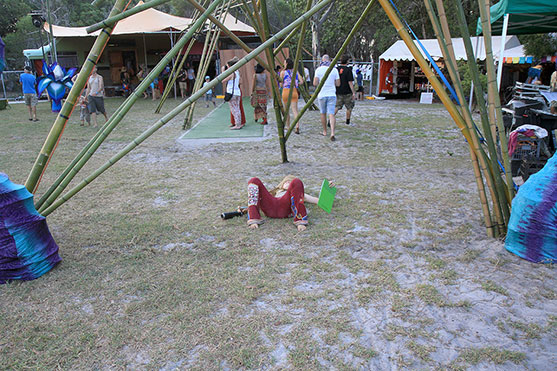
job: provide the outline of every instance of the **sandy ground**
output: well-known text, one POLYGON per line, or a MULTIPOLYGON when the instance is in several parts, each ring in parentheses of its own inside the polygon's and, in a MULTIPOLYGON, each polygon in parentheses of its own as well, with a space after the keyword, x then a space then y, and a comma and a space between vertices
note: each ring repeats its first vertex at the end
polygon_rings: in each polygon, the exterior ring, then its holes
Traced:
MULTIPOLYGON (((104 177, 111 189, 97 183, 50 218, 49 225, 62 249, 63 264, 38 281, 34 296, 28 299, 24 283, 0 291, 0 301, 16 303, 17 310, 3 312, 15 323, 0 351, 18 360, 25 357, 9 344, 29 345, 14 332, 31 333, 24 323, 41 302, 49 303, 48 309, 70 319, 84 316, 94 329, 96 353, 91 354, 87 343, 79 346, 81 356, 65 358, 61 368, 132 369, 330 369, 397 370, 401 369, 554 370, 557 366, 557 300, 555 266, 535 265, 506 252, 503 242, 486 237, 466 144, 442 105, 425 106, 405 101, 368 101, 357 104, 350 126, 345 125, 340 111, 336 143, 321 136, 318 115, 312 111, 303 118, 301 135, 293 135, 288 143, 289 163, 282 164, 273 119, 261 139, 245 141, 231 140, 184 141, 179 139, 179 119, 129 155, 104 177), (332 215, 310 206, 310 226, 305 233, 297 233, 290 220, 269 220, 257 231, 248 230, 243 218, 221 221, 217 215, 244 203, 248 178, 257 176, 270 186, 289 173, 302 177, 308 193, 317 194, 323 178, 333 179, 339 187, 332 215), (60 280, 59 294, 72 300, 47 301, 48 288, 60 280), (92 270, 102 277, 99 285, 84 282, 92 270), (114 264, 103 260, 107 253, 116 256, 114 264), (73 279, 82 286, 63 283, 73 279)), ((126 144, 114 141, 101 148, 105 157, 126 144)), ((27 363, 31 367, 54 367, 55 362, 27 363)), ((18 369, 16 362, 3 364, 18 369)))

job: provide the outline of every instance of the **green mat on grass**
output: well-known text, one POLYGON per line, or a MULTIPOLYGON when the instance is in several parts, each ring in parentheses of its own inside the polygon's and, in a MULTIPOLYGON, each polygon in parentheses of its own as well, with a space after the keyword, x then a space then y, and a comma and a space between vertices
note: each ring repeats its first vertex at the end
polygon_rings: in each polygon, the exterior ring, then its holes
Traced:
POLYGON ((243 105, 246 118, 246 124, 241 130, 230 130, 230 115, 229 104, 225 102, 221 104, 217 103, 217 107, 215 109, 183 135, 182 134, 181 139, 199 139, 222 138, 234 138, 257 137, 263 136, 264 129, 262 125, 254 122, 254 110, 251 106, 249 96, 243 99, 243 105))

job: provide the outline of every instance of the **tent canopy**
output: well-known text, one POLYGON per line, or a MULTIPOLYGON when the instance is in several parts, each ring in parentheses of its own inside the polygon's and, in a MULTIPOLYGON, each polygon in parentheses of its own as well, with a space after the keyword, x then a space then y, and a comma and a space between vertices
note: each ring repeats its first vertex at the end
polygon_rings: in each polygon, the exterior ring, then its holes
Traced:
MULTIPOLYGON (((118 22, 111 35, 123 35, 153 33, 185 30, 189 25, 193 23, 193 19, 170 15, 152 8, 150 8, 126 18, 118 22)), ((101 30, 88 34, 85 27, 67 27, 52 25, 52 30, 54 38, 73 37, 84 37, 97 36, 101 30)), ((252 27, 238 20, 228 13, 223 23, 233 32, 240 33, 247 35, 254 35, 255 31, 252 27)), ((44 30, 49 33, 49 24, 44 22, 44 30)), ((144 3, 139 2, 136 6, 144 3)))
MULTIPOLYGON (((398 60, 411 61, 415 60, 413 56, 402 40, 396 42, 380 56, 380 59, 390 61, 398 60)), ((517 36, 507 36, 505 44, 505 57, 516 58, 525 57, 523 48, 517 36)), ((442 53, 438 43, 437 39, 420 40, 427 50, 436 61, 442 58, 442 53)), ((472 37, 471 40, 474 53, 478 60, 485 60, 486 56, 483 39, 483 37, 472 37), (475 46, 478 46, 477 51, 475 46)), ((467 56, 463 40, 462 38, 453 38, 452 41, 456 59, 459 60, 467 60, 467 56)), ((492 37, 492 42, 500 44, 502 40, 500 36, 492 37)), ((424 58, 426 57, 420 49, 424 58)), ((413 42, 418 46, 417 42, 413 42)))
MULTIPOLYGON (((490 7, 490 20, 493 35, 501 35, 502 31, 504 14, 510 14, 508 29, 507 33, 512 35, 523 34, 548 33, 557 31, 557 0, 503 0, 490 7)), ((478 18, 477 29, 477 35, 482 34, 482 29, 481 20, 478 18)))

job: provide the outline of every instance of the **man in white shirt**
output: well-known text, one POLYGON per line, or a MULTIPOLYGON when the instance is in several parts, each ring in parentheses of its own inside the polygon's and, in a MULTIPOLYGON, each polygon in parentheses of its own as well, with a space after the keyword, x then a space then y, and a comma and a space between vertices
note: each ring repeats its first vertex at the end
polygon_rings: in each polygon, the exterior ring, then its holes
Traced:
MULTIPOLYGON (((321 121, 323 129, 323 135, 327 136, 327 116, 328 114, 331 130, 330 140, 335 142, 335 118, 336 94, 336 87, 340 86, 340 77, 337 68, 332 68, 330 73, 322 87, 318 95, 319 104, 321 116, 321 121)), ((315 71, 315 75, 313 83, 314 86, 318 86, 321 79, 323 79, 331 63, 330 58, 327 54, 323 55, 321 64, 315 71)))

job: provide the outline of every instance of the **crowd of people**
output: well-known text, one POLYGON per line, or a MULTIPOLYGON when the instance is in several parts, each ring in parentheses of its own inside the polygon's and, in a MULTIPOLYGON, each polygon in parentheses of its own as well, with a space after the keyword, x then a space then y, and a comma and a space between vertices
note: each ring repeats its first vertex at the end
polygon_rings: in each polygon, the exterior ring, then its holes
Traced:
MULTIPOLYGON (((354 74, 348 65, 349 57, 343 57, 338 65, 325 79, 325 74, 330 64, 330 57, 324 54, 320 66, 316 69, 313 81, 307 67, 293 75, 294 63, 291 58, 286 59, 284 65, 275 67, 275 76, 270 76, 259 63, 255 67, 250 94, 250 102, 254 109, 254 121, 264 126, 268 122, 267 107, 271 94, 271 84, 276 83, 279 89, 283 107, 287 106, 290 99, 289 110, 285 119, 286 129, 290 128, 290 112, 295 118, 298 114, 298 101, 300 97, 300 86, 305 85, 307 89, 311 83, 316 87, 324 80, 322 88, 317 97, 323 130, 323 135, 327 136, 330 127, 330 140, 335 142, 335 117, 339 110, 346 106, 346 124, 350 124, 351 113, 356 99, 363 99, 363 76, 358 69, 354 74)), ((98 126, 97 114, 102 114, 107 121, 108 116, 104 106, 105 88, 103 76, 99 74, 95 65, 85 87, 77 103, 80 109, 81 126, 88 125, 98 126)), ((225 99, 230 105, 230 130, 240 130, 247 124, 242 101, 241 74, 237 71, 223 80, 223 89, 231 99, 225 99)), ((36 79, 30 67, 26 66, 24 73, 20 76, 25 102, 29 109, 29 120, 38 121, 36 110, 37 99, 36 90, 36 79)), ((133 91, 135 86, 143 81, 149 72, 145 66, 140 66, 136 74, 126 66, 120 69, 120 79, 122 94, 127 97, 133 91)), ((194 66, 188 63, 177 75, 177 81, 181 97, 184 99, 193 93, 196 76, 194 66)), ((166 66, 160 74, 150 84, 149 89, 143 92, 143 98, 155 100, 161 96, 171 77, 171 66, 166 66)), ((204 93, 205 107, 216 106, 213 88, 204 93)), ((234 57, 223 66, 222 72, 238 62, 238 58, 234 57)), ((203 87, 207 86, 211 80, 210 76, 205 76, 203 87)), ((294 133, 300 134, 300 122, 297 121, 294 133)), ((73 82, 78 77, 76 73, 73 82)))
MULTIPOLYGON (((350 60, 348 56, 343 56, 338 66, 332 69, 329 75, 325 76, 331 62, 329 55, 323 55, 320 65, 316 70, 313 81, 314 86, 322 85, 317 97, 321 118, 323 136, 327 136, 330 127, 330 141, 336 141, 335 135, 336 115, 341 108, 346 107, 346 124, 350 125, 351 116, 356 100, 363 100, 363 75, 358 68, 354 73, 348 64, 350 60)), ((254 121, 263 125, 267 124, 267 103, 270 97, 272 79, 280 91, 280 98, 285 109, 290 101, 289 110, 286 114, 285 123, 286 129, 290 129, 290 111, 295 118, 298 114, 298 103, 300 95, 300 86, 305 83, 308 88, 312 81, 307 67, 303 69, 303 75, 298 72, 294 75, 293 68, 295 63, 288 57, 283 66, 277 65, 274 71, 274 76, 270 79, 263 67, 259 63, 255 66, 250 97, 250 102, 254 110, 254 121)), ((241 129, 246 124, 242 100, 241 88, 242 84, 240 73, 236 72, 223 80, 223 90, 230 95, 230 99, 224 98, 230 105, 231 120, 230 129, 235 130, 241 129)), ((238 58, 234 57, 226 63, 222 70, 224 71, 238 62, 238 58)), ((300 134, 300 120, 294 129, 294 133, 300 134)))

